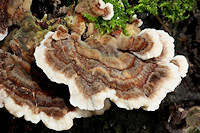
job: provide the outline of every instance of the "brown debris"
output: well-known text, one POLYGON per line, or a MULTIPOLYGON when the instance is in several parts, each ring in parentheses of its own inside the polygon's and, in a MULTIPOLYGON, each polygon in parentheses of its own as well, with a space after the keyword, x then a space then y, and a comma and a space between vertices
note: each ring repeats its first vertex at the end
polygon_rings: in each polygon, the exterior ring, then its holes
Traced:
POLYGON ((3 40, 7 34, 8 27, 14 24, 19 26, 21 27, 19 31, 12 37, 9 36, 9 42, 5 41, 4 48, 2 49, 8 50, 9 47, 11 47, 12 51, 19 57, 24 59, 26 61, 30 62, 30 63, 34 61, 33 54, 34 51, 36 46, 40 44, 39 43, 42 39, 42 34, 37 33, 42 30, 41 29, 35 25, 34 20, 31 13, 30 8, 32 1, 33 0, 17 0, 19 1, 11 0, 7 1, 3 0, 3 4, 1 6, 2 9, 0 13, 0 31, 5 32, 4 34, 0 35, 0 40, 3 40))
POLYGON ((7 20, 7 13, 6 8, 7 10, 7 4, 8 0, 1 0, 0 3, 0 33, 4 33, 6 29, 5 21, 7 20))
POLYGON ((17 56, 30 63, 34 61, 33 53, 34 53, 36 45, 37 47, 45 34, 40 27, 36 25, 32 16, 29 16, 22 21, 21 26, 21 27, 16 33, 13 37, 13 38, 9 43, 10 46, 12 50, 15 54, 17 56))
POLYGON ((188 110, 187 118, 186 116, 186 122, 187 126, 194 126, 192 127, 199 126, 200 124, 200 107, 199 106, 195 106, 191 108, 188 110))
POLYGON ((12 25, 13 24, 20 25, 20 23, 23 19, 23 18, 29 14, 30 14, 30 8, 32 1, 33 0, 17 0, 19 1, 11 0, 1 0, 0 5, 0 32, 4 32, 6 28, 12 25))

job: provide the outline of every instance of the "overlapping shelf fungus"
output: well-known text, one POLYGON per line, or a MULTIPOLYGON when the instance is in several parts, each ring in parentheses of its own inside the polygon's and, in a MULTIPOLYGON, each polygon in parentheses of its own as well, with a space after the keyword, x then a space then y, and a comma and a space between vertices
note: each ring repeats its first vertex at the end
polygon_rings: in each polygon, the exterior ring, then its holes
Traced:
POLYGON ((159 105, 168 92, 172 91, 180 84, 182 77, 186 76, 188 65, 185 57, 180 55, 174 56, 174 39, 165 32, 161 30, 149 29, 140 30, 141 21, 134 16, 134 20, 127 25, 128 36, 125 35, 120 28, 114 30, 108 33, 102 35, 101 30, 93 23, 84 18, 82 14, 88 14, 94 17, 102 17, 107 21, 112 19, 114 11, 111 3, 105 3, 101 0, 80 0, 79 3, 66 7, 65 15, 50 19, 44 18, 40 20, 32 16, 30 9, 31 3, 35 1, 27 0, 21 0, 17 1, 13 0, 1 0, 0 23, 0 37, 1 41, 0 58, 0 108, 4 107, 12 114, 17 117, 24 116, 25 120, 37 123, 41 120, 48 128, 59 131, 71 128, 74 118, 88 117, 94 114, 103 114, 110 106, 110 101, 114 102, 117 106, 128 110, 142 108, 149 111, 153 111, 159 108, 159 105), (15 30, 7 30, 10 25, 17 25, 15 30))

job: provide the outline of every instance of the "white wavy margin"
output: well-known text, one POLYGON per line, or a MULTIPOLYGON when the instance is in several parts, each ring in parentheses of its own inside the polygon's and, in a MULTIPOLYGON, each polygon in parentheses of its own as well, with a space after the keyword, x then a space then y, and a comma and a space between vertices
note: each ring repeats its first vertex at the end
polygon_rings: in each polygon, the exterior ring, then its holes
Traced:
POLYGON ((105 20, 111 20, 114 15, 114 8, 112 4, 108 2, 109 3, 104 4, 106 3, 102 0, 99 0, 99 4, 100 4, 99 8, 102 9, 108 8, 107 9, 109 13, 108 15, 101 17, 105 20))
POLYGON ((40 67, 51 81, 55 82, 61 84, 59 83, 65 84, 69 86, 70 96, 70 102, 73 106, 78 107, 81 109, 92 110, 98 110, 104 107, 104 100, 108 98, 115 103, 119 107, 129 109, 138 108, 142 107, 146 110, 151 111, 153 111, 159 108, 159 105, 166 95, 168 93, 172 91, 180 84, 181 80, 181 78, 178 72, 178 67, 171 63, 164 64, 160 63, 160 65, 163 65, 168 67, 168 76, 161 79, 157 86, 155 93, 152 98, 142 97, 135 99, 134 98, 126 100, 120 98, 116 96, 116 91, 112 89, 106 88, 105 89, 90 97, 85 96, 78 88, 75 83, 75 80, 73 80, 77 77, 75 76, 71 78, 67 78, 61 71, 55 71, 55 69, 46 62, 45 52, 47 47, 43 44, 48 38, 51 39, 51 36, 55 33, 51 32, 50 32, 46 34, 45 39, 41 42, 40 46, 37 47, 34 54, 36 60, 36 64, 40 67))
POLYGON ((153 45, 151 49, 147 52, 141 54, 140 50, 139 52, 131 52, 139 58, 143 60, 145 60, 160 56, 163 49, 163 46, 160 40, 160 38, 156 29, 153 29, 147 28, 143 30, 136 36, 141 36, 142 38, 143 34, 147 34, 149 37, 149 38, 153 43, 153 45))
POLYGON ((73 120, 74 118, 89 117, 93 115, 101 115, 105 112, 104 111, 109 109, 111 105, 109 101, 110 100, 106 100, 105 102, 105 105, 103 109, 95 111, 81 110, 79 108, 75 108, 75 110, 67 112, 66 113, 63 117, 59 118, 55 118, 51 116, 49 116, 44 112, 40 111, 39 107, 31 108, 27 104, 23 103, 20 105, 16 104, 12 97, 8 95, 7 94, 5 90, 6 89, 1 83, 0 88, 0 108, 6 107, 5 108, 13 115, 19 118, 23 116, 26 121, 30 121, 35 124, 37 124, 40 120, 49 128, 58 131, 66 130, 70 129, 73 125, 73 120))
MULTIPOLYGON (((6 89, 3 84, 0 84, 0 108, 1 108, 5 107, 8 111, 16 117, 19 117, 17 118, 24 116, 25 120, 30 121, 35 124, 39 122, 40 120, 49 128, 57 131, 66 130, 70 129, 73 125, 73 120, 74 118, 89 117, 93 115, 101 115, 105 112, 104 111, 109 109, 111 105, 109 101, 110 100, 106 100, 104 104, 105 105, 102 109, 93 111, 85 110, 81 110, 78 108, 76 108, 72 111, 66 111, 66 114, 61 118, 55 118, 51 116, 49 116, 44 112, 39 109, 39 107, 33 106, 35 108, 31 108, 25 103, 21 103, 21 105, 16 104, 15 102, 11 95, 14 95, 13 97, 19 97, 15 95, 14 94, 8 95, 5 90, 7 90, 6 89)), ((48 37, 51 32, 50 32, 45 36, 48 37)), ((41 43, 43 42, 44 44, 45 40, 44 39, 41 43)))

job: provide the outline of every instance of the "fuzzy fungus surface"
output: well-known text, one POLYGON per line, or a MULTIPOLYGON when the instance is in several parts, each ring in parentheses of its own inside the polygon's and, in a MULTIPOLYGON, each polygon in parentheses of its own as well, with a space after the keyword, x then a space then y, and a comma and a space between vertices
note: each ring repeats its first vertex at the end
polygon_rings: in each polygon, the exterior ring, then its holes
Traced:
MULTIPOLYGON (((146 110, 150 110, 152 111, 158 109, 161 100, 163 100, 167 93, 173 91, 177 85, 181 82, 181 77, 184 77, 188 67, 179 63, 171 63, 170 60, 176 60, 173 62, 180 62, 178 58, 174 57, 174 50, 170 51, 174 47, 173 40, 166 32, 153 29, 146 29, 142 31, 136 36, 125 36, 121 33, 119 36, 115 37, 107 35, 97 37, 92 36, 83 41, 81 40, 81 36, 74 32, 59 40, 51 37, 58 33, 60 29, 58 29, 58 32, 50 32, 46 34, 45 38, 37 48, 34 54, 37 64, 51 80, 57 83, 61 83, 69 86, 70 96, 70 102, 72 105, 81 109, 92 110, 98 110, 104 107, 104 100, 108 98, 122 108, 130 109, 143 107, 146 110), (183 75, 180 71, 183 70, 183 75)), ((183 62, 183 64, 187 64, 186 58, 183 62)))

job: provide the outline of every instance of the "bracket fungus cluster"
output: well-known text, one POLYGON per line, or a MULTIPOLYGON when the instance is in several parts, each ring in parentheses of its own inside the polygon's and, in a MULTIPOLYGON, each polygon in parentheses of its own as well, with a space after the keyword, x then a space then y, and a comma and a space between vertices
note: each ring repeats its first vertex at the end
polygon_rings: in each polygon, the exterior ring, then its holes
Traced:
MULTIPOLYGON (((30 121, 33 123, 37 123, 41 120, 48 128, 56 130, 66 130, 70 128, 73 124, 73 119, 81 117, 88 117, 94 114, 101 114, 110 107, 109 101, 105 101, 105 106, 103 109, 96 111, 85 111, 78 108, 74 107, 69 103, 68 98, 68 93, 63 86, 59 86, 49 83, 41 83, 35 78, 39 78, 43 80, 43 82, 49 82, 45 81, 45 77, 40 74, 30 76, 30 65, 26 62, 11 54, 7 52, 0 50, 0 75, 1 73, 0 80, 0 108, 5 107, 12 114, 17 117, 21 117, 24 116, 25 120, 30 121), (45 88, 49 85, 46 84, 51 84, 51 88, 45 88)), ((39 69, 37 73, 40 73, 39 69)))
POLYGON ((75 11, 78 13, 82 13, 80 14, 86 13, 92 16, 98 17, 96 16, 103 16, 101 17, 105 20, 111 20, 114 15, 114 11, 113 6, 111 3, 106 3, 102 0, 80 0, 79 4, 77 5, 75 11))
MULTIPOLYGON (((94 24, 85 21, 80 13, 86 12, 94 16, 99 16, 106 17, 105 12, 108 12, 110 7, 109 3, 105 3, 101 0, 80 0, 73 13, 68 13, 66 25, 62 24, 57 24, 56 29, 50 30, 43 30, 35 23, 34 19, 29 12, 29 8, 13 8, 16 9, 28 9, 17 16, 25 16, 20 19, 20 28, 11 40, 9 44, 14 54, 12 54, 7 51, 0 50, 0 108, 4 107, 12 114, 17 117, 24 117, 28 122, 37 123, 41 120, 47 127, 58 131, 69 129, 73 124, 73 118, 88 117, 94 114, 103 114, 110 106, 110 101, 114 102, 117 106, 128 110, 142 108, 149 111, 153 111, 159 108, 159 105, 168 92, 172 91, 180 84, 182 77, 186 76, 188 65, 186 58, 180 55, 174 56, 174 39, 167 33, 161 30, 149 29, 140 30, 139 28, 141 21, 136 18, 136 21, 129 25, 128 31, 131 36, 126 36, 121 32, 116 32, 102 35, 94 28, 94 24), (85 5, 87 3, 91 6, 85 5)), ((30 0, 21 1, 25 5, 30 7, 30 0)), ((3 40, 5 32, 1 32, 0 39, 3 40)), ((5 4, 4 9, 10 5, 6 0, 2 0, 8 4, 5 4)), ((0 26, 5 24, 0 21, 0 26)), ((22 7, 18 3, 17 7, 22 7)), ((112 15, 107 17, 111 19, 112 15)))

